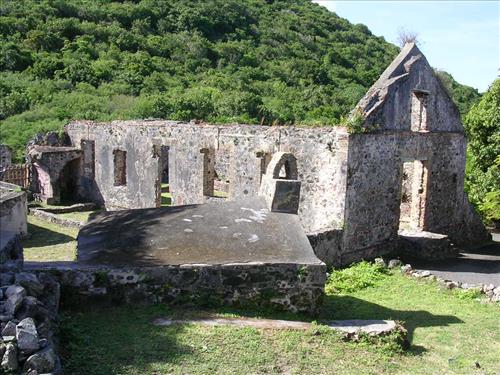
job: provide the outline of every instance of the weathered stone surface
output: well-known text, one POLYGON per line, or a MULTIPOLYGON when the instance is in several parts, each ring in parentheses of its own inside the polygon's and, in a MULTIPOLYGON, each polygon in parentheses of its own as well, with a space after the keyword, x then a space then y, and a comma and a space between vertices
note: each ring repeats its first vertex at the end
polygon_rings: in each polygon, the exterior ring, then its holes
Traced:
POLYGON ((20 350, 29 352, 33 352, 39 349, 39 339, 35 324, 32 318, 24 318, 16 327, 16 336, 17 344, 20 350))
POLYGON ((399 232, 400 243, 399 248, 405 254, 414 258, 427 259, 437 259, 435 260, 451 258, 458 256, 459 252, 458 248, 454 246, 447 236, 440 234, 423 231, 409 231, 405 230, 399 232))
POLYGON ((387 267, 387 265, 386 261, 382 258, 375 258, 374 261, 374 263, 383 267, 387 267))
POLYGON ((32 273, 22 272, 16 274, 15 279, 16 284, 20 285, 26 289, 27 293, 33 296, 38 296, 42 294, 44 287, 39 281, 36 275, 32 273))
MULTIPOLYGON (((14 235, 23 236, 27 235, 27 195, 25 191, 21 190, 19 186, 1 181, 0 182, 0 266, 6 258, 5 254, 7 251, 11 253, 19 250, 21 247, 19 242, 10 244, 11 249, 5 251, 5 246, 11 240, 7 238, 9 233, 14 235)), ((14 259, 13 255, 7 258, 14 259)))
POLYGON ((74 273, 76 269, 52 268, 59 276, 63 298, 66 305, 76 305, 87 304, 91 301, 102 303, 118 303, 149 304, 153 303, 180 304, 250 306, 270 307, 292 311, 314 313, 321 304, 327 268, 321 264, 317 265, 249 262, 248 263, 214 264, 186 264, 145 267, 136 267, 118 268, 81 266, 78 272, 83 274, 79 279, 94 280, 91 285, 84 283, 77 285, 73 284, 74 277, 66 277, 64 273, 74 273), (96 288, 100 288, 101 293, 92 293, 96 288))
POLYGON ((40 187, 37 193, 41 199, 45 200, 48 204, 55 204, 60 202, 60 192, 61 188, 59 185, 60 177, 65 166, 69 163, 80 158, 81 154, 81 150, 75 147, 61 146, 45 146, 36 144, 28 147, 28 153, 27 158, 31 163, 36 172, 37 180, 36 185, 40 187))
POLYGON ((5 168, 11 166, 12 152, 9 146, 2 144, 0 144, 0 174, 2 173, 5 168))
MULTIPOLYGON (((250 327, 258 329, 285 329, 306 330, 314 327, 310 322, 267 319, 245 318, 214 318, 183 320, 178 320, 166 318, 158 318, 153 321, 153 325, 162 326, 168 326, 180 324, 195 324, 205 326, 221 326, 226 325, 240 327, 250 327)), ((373 336, 379 336, 398 331, 405 332, 404 328, 394 321, 384 320, 338 320, 321 323, 332 329, 338 331, 351 335, 363 333, 373 336)))
POLYGON ((14 318, 13 315, 11 315, 1 314, 0 317, 0 322, 7 322, 13 319, 14 318))
POLYGON ((24 298, 23 293, 15 293, 17 294, 12 294, 7 300, 5 304, 5 313, 12 316, 15 315, 15 314, 21 305, 23 301, 24 298))
POLYGON ((412 266, 409 264, 407 264, 401 267, 401 272, 406 274, 407 273, 411 272, 412 270, 412 266))
POLYGON ((23 368, 24 371, 35 370, 40 374, 52 372, 55 369, 57 357, 53 348, 49 346, 45 348, 30 356, 26 361, 23 368))
POLYGON ((26 295, 26 291, 22 286, 16 285, 10 285, 5 291, 5 296, 8 298, 15 295, 20 295, 21 297, 25 297, 26 295))
POLYGON ((1 332, 1 335, 4 336, 15 336, 16 334, 16 323, 12 322, 14 321, 8 321, 6 325, 1 332))
POLYGON ((393 268, 397 268, 401 266, 402 266, 402 261, 398 259, 391 259, 388 264, 388 268, 393 269, 393 268))
POLYGON ((48 310, 44 306, 36 297, 28 296, 23 299, 22 303, 15 316, 20 320, 24 319, 28 317, 48 316, 49 314, 48 310))
POLYGON ((13 283, 15 276, 14 272, 0 272, 0 285, 9 285, 13 283))
POLYGON ((6 346, 6 349, 1 362, 0 365, 1 368, 6 371, 17 371, 18 369, 17 350, 16 346, 12 343, 8 343, 6 346))

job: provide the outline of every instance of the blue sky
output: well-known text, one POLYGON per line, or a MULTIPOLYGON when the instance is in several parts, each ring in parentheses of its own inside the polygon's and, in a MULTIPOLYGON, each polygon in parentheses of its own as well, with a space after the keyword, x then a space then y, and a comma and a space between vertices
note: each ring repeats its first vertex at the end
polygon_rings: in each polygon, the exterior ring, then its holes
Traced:
POLYGON ((417 33, 421 49, 433 67, 444 70, 452 74, 458 82, 477 88, 483 93, 499 74, 500 62, 500 1, 368 1, 350 0, 338 1, 312 0, 354 23, 363 23, 376 35, 385 37, 388 42, 396 43, 399 28, 403 28, 417 33))

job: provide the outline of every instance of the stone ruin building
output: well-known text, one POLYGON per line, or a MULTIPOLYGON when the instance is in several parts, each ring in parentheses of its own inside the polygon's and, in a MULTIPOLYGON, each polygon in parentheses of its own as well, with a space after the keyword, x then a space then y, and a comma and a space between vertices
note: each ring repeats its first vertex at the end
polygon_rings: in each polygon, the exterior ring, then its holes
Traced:
POLYGON ((466 139, 457 108, 416 45, 408 44, 360 101, 346 126, 317 128, 271 127, 244 125, 211 125, 160 120, 116 121, 109 123, 78 121, 68 124, 62 137, 54 133, 37 137, 28 147, 27 159, 33 170, 32 192, 39 198, 55 205, 66 200, 93 202, 106 208, 79 231, 77 261, 61 264, 54 262, 24 265, 20 236, 26 235, 26 193, 11 184, 0 183, 1 220, 0 243, 0 307, 4 312, 1 329, 4 337, 10 336, 0 366, 13 371, 45 373, 60 372, 56 333, 58 303, 84 305, 88 302, 135 303, 198 303, 280 307, 295 312, 315 313, 320 305, 326 278, 326 264, 338 266, 402 250, 418 257, 444 258, 455 254, 455 246, 487 241, 488 234, 464 193, 466 139), (168 184, 173 207, 161 207, 164 184, 168 184), (21 334, 33 340, 20 339, 21 334))
POLYGON ((54 202, 69 196, 85 201, 92 201, 112 210, 155 208, 161 206, 161 184, 168 182, 173 206, 200 204, 213 201, 235 201, 263 195, 272 211, 296 213, 317 257, 327 264, 342 265, 392 252, 401 244, 401 238, 411 241, 440 238, 446 244, 433 251, 435 257, 449 255, 451 243, 461 245, 486 240, 488 235, 464 193, 464 182, 466 139, 458 110, 426 59, 414 44, 407 44, 358 104, 347 126, 314 128, 241 125, 212 125, 159 120, 115 121, 108 123, 77 121, 66 125, 66 144, 32 146, 28 154, 37 172, 39 191, 43 199, 54 202))

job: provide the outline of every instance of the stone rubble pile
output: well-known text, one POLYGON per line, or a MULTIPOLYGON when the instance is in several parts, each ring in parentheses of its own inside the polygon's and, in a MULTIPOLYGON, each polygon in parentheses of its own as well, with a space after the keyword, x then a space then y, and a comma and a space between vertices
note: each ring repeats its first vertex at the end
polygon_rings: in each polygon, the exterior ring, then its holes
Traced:
POLYGON ((60 362, 57 353, 57 340, 54 332, 57 326, 57 312, 59 300, 59 285, 52 276, 42 273, 38 275, 26 272, 9 272, 0 272, 0 373, 33 375, 48 374, 55 374, 60 372, 60 362))

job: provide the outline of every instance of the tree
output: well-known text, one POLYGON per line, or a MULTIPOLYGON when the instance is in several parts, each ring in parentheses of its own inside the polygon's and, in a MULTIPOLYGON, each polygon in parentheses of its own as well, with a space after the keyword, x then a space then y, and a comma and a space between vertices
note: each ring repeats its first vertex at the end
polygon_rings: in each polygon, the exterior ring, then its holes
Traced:
POLYGON ((496 79, 478 103, 474 105, 465 118, 464 123, 469 140, 466 183, 466 189, 472 202, 476 205, 485 218, 493 222, 500 223, 499 198, 500 200, 500 79, 496 79))
POLYGON ((402 27, 399 27, 397 33, 398 33, 397 40, 397 44, 401 47, 408 43, 414 43, 418 45, 420 44, 418 40, 418 35, 419 34, 414 31, 409 30, 402 27))

